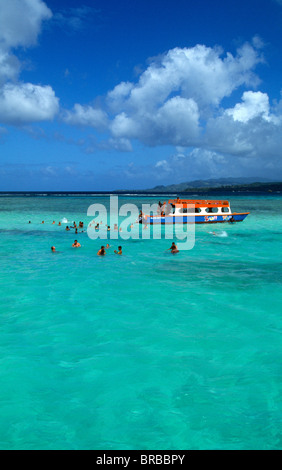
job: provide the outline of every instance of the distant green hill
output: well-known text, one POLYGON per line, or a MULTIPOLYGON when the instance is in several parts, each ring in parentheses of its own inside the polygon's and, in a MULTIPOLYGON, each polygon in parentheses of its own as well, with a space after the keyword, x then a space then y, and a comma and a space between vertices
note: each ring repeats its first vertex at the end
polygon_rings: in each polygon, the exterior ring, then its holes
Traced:
POLYGON ((211 193, 227 192, 273 192, 282 191, 282 182, 275 182, 262 178, 256 178, 224 178, 204 180, 195 180, 195 181, 178 184, 174 184, 165 186, 163 185, 155 186, 154 188, 146 190, 146 192, 165 193, 175 192, 176 193, 192 192, 203 193, 211 193))
POLYGON ((247 193, 255 193, 259 192, 272 193, 282 192, 282 182, 275 183, 255 183, 235 185, 224 185, 219 187, 193 188, 188 188, 183 192, 191 192, 195 193, 195 189, 199 193, 225 193, 229 192, 240 193, 244 192, 247 193))

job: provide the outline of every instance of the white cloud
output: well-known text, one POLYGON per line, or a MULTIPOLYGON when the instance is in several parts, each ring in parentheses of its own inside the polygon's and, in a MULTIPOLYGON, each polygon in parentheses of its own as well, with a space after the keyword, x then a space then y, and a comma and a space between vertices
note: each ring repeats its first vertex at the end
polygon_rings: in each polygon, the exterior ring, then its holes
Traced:
POLYGON ((144 112, 140 114, 138 112, 135 116, 130 117, 124 112, 116 116, 111 125, 111 132, 116 138, 120 137, 140 140, 144 143, 151 146, 162 145, 184 145, 198 139, 199 131, 199 114, 197 104, 191 99, 186 99, 178 96, 172 98, 164 103, 155 113, 144 112))
POLYGON ((52 12, 42 0, 0 0, 0 43, 2 42, 8 48, 20 46, 30 46, 36 44, 38 35, 40 33, 42 21, 51 18, 52 12))
POLYGON ((226 110, 226 114, 233 117, 234 121, 238 121, 246 123, 250 120, 260 116, 267 121, 271 120, 269 113, 270 109, 268 96, 266 93, 249 91, 244 93, 242 99, 242 103, 238 103, 233 109, 226 110))
POLYGON ((79 104, 75 104, 73 111, 66 111, 63 117, 64 121, 69 124, 74 125, 87 126, 96 128, 102 130, 107 127, 108 121, 107 114, 103 110, 89 106, 83 106, 79 104))
POLYGON ((220 170, 220 166, 224 166, 226 162, 226 158, 216 152, 200 148, 196 148, 186 154, 181 153, 181 154, 176 153, 166 160, 158 161, 154 168, 158 171, 158 176, 161 180, 165 176, 171 173, 180 182, 186 181, 199 178, 202 179, 204 175, 208 175, 211 177, 220 177, 225 170, 226 169, 220 170))
POLYGON ((127 116, 126 113, 122 112, 122 113, 118 114, 113 121, 110 128, 113 135, 113 136, 118 137, 122 137, 126 136, 129 138, 138 138, 138 136, 142 131, 142 126, 140 122, 139 123, 132 118, 127 116))
POLYGON ((248 158, 248 159, 280 157, 281 162, 282 136, 281 115, 276 115, 268 111, 266 98, 264 97, 260 100, 251 100, 246 104, 243 102, 232 110, 228 112, 223 112, 220 116, 212 118, 207 121, 205 136, 201 145, 225 155, 248 158))
POLYGON ((200 108, 208 106, 217 106, 224 97, 229 96, 237 88, 242 85, 258 84, 259 80, 253 73, 254 67, 263 60, 255 48, 246 43, 237 53, 235 57, 230 53, 223 57, 223 51, 219 48, 210 48, 203 45, 198 45, 192 48, 176 48, 169 51, 164 55, 156 58, 141 76, 137 84, 123 82, 108 94, 109 102, 116 110, 118 106, 122 107, 123 111, 152 110, 162 104, 173 94, 183 98, 195 100, 200 108))
POLYGON ((127 152, 132 152, 133 149, 131 144, 130 140, 123 138, 116 139, 112 138, 110 138, 108 142, 105 143, 105 142, 100 145, 99 148, 109 149, 113 149, 118 151, 127 152))
POLYGON ((19 60, 12 52, 14 48, 31 46, 35 45, 42 26, 42 22, 51 18, 52 12, 42 0, 0 0, 0 122, 13 125, 21 125, 37 121, 43 121, 53 119, 58 112, 59 108, 59 101, 51 87, 19 82, 19 77, 22 66, 19 60))
POLYGON ((129 97, 131 92, 134 87, 134 84, 129 82, 121 82, 120 84, 116 86, 113 90, 108 93, 108 103, 112 112, 119 112, 120 110, 123 106, 125 100, 129 97))
MULTIPOLYGON (((212 48, 202 45, 198 45, 192 48, 175 48, 154 59, 140 77, 138 83, 128 82, 122 82, 107 94, 106 103, 108 108, 109 122, 108 130, 114 139, 136 139, 148 146, 168 145, 193 146, 199 143, 201 132, 201 124, 218 109, 223 98, 231 96, 232 92, 241 86, 256 86, 259 82, 258 77, 253 73, 257 64, 263 61, 261 53, 254 47, 249 44, 244 44, 237 52, 235 56, 230 53, 225 54, 219 47, 212 48)), ((74 110, 65 114, 65 120, 69 123, 87 125, 98 128, 100 121, 99 117, 103 115, 103 122, 106 123, 106 116, 101 112, 99 116, 97 108, 76 104, 74 110)), ((259 42, 257 37, 254 43, 259 42)))
POLYGON ((59 104, 54 92, 51 87, 47 86, 43 87, 28 83, 20 85, 6 84, 0 91, 0 120, 2 123, 19 125, 29 123, 29 122, 50 120, 54 118, 59 108, 59 104))
MULTIPOLYGON (((159 160, 155 165, 155 167, 158 172, 165 173, 172 173, 174 172, 172 167, 167 160, 159 160)), ((163 176, 162 174, 161 176, 163 176)))
POLYGON ((0 49, 0 86, 9 80, 13 81, 17 79, 20 71, 21 65, 17 57, 12 54, 0 49))

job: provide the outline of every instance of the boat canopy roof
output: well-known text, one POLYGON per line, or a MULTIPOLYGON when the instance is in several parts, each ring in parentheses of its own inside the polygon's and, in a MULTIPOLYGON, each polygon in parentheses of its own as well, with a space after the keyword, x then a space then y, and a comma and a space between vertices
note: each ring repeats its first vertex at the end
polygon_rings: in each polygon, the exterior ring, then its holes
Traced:
POLYGON ((228 201, 212 200, 196 200, 180 199, 178 198, 173 200, 169 200, 168 203, 176 207, 198 207, 229 207, 230 205, 228 201))

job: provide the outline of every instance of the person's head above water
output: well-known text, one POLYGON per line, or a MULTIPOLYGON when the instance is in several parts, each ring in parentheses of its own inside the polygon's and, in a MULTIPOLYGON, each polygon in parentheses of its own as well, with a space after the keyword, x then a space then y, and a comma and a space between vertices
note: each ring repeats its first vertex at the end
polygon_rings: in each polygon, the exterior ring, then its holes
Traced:
POLYGON ((55 252, 56 250, 54 246, 52 246, 51 249, 52 252, 55 252))

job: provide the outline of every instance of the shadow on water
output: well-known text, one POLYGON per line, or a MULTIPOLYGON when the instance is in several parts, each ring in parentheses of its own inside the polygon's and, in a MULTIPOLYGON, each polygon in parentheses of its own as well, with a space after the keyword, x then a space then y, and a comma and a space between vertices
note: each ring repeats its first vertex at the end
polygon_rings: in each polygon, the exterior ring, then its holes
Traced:
POLYGON ((238 262, 216 259, 212 261, 204 260, 193 261, 193 260, 163 263, 153 267, 159 278, 176 282, 180 285, 186 285, 188 290, 190 285, 198 284, 198 283, 211 285, 213 289, 222 288, 234 288, 234 286, 248 289, 252 287, 276 285, 282 284, 282 270, 280 264, 264 264, 244 262, 238 262))

